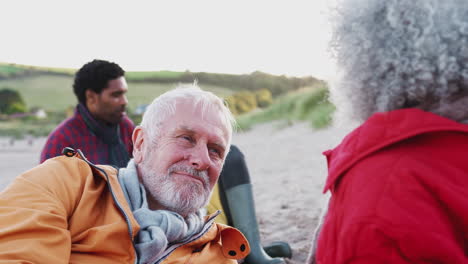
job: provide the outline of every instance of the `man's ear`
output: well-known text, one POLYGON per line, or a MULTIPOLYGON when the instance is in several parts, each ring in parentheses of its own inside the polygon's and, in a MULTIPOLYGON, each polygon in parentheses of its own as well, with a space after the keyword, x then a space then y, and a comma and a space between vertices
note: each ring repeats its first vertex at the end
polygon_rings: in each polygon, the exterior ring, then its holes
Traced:
POLYGON ((135 162, 136 163, 140 163, 143 159, 143 153, 145 145, 144 136, 144 130, 141 126, 137 126, 134 130, 132 135, 133 147, 133 158, 135 162))
POLYGON ((89 89, 88 88, 85 92, 86 104, 87 109, 91 111, 95 105, 96 105, 98 100, 97 99, 99 94, 89 89))

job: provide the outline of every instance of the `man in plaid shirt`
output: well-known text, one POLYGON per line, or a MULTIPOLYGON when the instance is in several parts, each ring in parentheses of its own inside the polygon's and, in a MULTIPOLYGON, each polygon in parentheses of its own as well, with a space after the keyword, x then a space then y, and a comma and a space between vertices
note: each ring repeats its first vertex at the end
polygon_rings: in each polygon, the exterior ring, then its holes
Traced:
POLYGON ((88 159, 95 164, 107 164, 125 168, 131 156, 133 149, 131 138, 134 127, 133 122, 126 116, 125 109, 128 102, 125 94, 128 89, 123 69, 115 63, 101 60, 94 60, 84 65, 76 74, 73 86, 73 90, 79 102, 72 117, 65 120, 49 135, 40 157, 41 164, 46 159, 61 155, 62 149, 66 147, 71 147, 75 149, 81 149, 88 159))

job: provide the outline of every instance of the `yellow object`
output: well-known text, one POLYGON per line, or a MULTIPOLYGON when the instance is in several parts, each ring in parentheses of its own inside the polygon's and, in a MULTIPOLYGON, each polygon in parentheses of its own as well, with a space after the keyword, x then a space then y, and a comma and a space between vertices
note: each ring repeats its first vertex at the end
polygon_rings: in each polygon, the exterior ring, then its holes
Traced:
POLYGON ((221 214, 220 214, 216 217, 215 222, 221 224, 228 225, 228 223, 227 218, 224 212, 224 209, 221 202, 219 192, 219 187, 217 183, 213 188, 213 192, 210 200, 207 206, 206 205, 207 214, 210 215, 219 210, 221 211, 221 214))

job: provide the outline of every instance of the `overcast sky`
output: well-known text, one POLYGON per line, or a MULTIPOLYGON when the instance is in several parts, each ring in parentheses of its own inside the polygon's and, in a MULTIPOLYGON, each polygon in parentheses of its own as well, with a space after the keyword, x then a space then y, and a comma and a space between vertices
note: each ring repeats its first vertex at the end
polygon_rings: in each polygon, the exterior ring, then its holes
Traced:
POLYGON ((258 70, 274 74, 283 74, 297 76, 312 75, 319 78, 327 78, 333 74, 334 68, 327 49, 329 34, 327 19, 325 15, 330 1, 322 0, 289 0, 285 1, 235 0, 228 1, 216 0, 112 1, 96 0, 92 1, 40 0, 13 0, 0 2, 0 62, 7 62, 56 67, 78 68, 95 57, 113 61, 119 64, 127 71, 146 70, 160 70, 220 72, 229 73, 248 73, 258 70))

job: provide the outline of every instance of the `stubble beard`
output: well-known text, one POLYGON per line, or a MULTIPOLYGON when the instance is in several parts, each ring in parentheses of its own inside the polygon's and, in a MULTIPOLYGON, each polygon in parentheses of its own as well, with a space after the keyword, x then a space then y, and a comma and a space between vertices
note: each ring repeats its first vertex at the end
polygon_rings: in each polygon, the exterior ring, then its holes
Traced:
POLYGON ((142 180, 146 190, 156 202, 166 209, 177 213, 183 216, 186 216, 197 211, 205 206, 208 202, 211 194, 211 190, 207 173, 207 171, 197 171, 190 167, 182 165, 173 164, 164 175, 159 175, 147 165, 142 163, 140 164, 140 168, 142 175, 142 180), (172 180, 172 173, 175 171, 183 171, 199 178, 202 182, 202 184, 192 181, 187 181, 182 184, 172 180))

